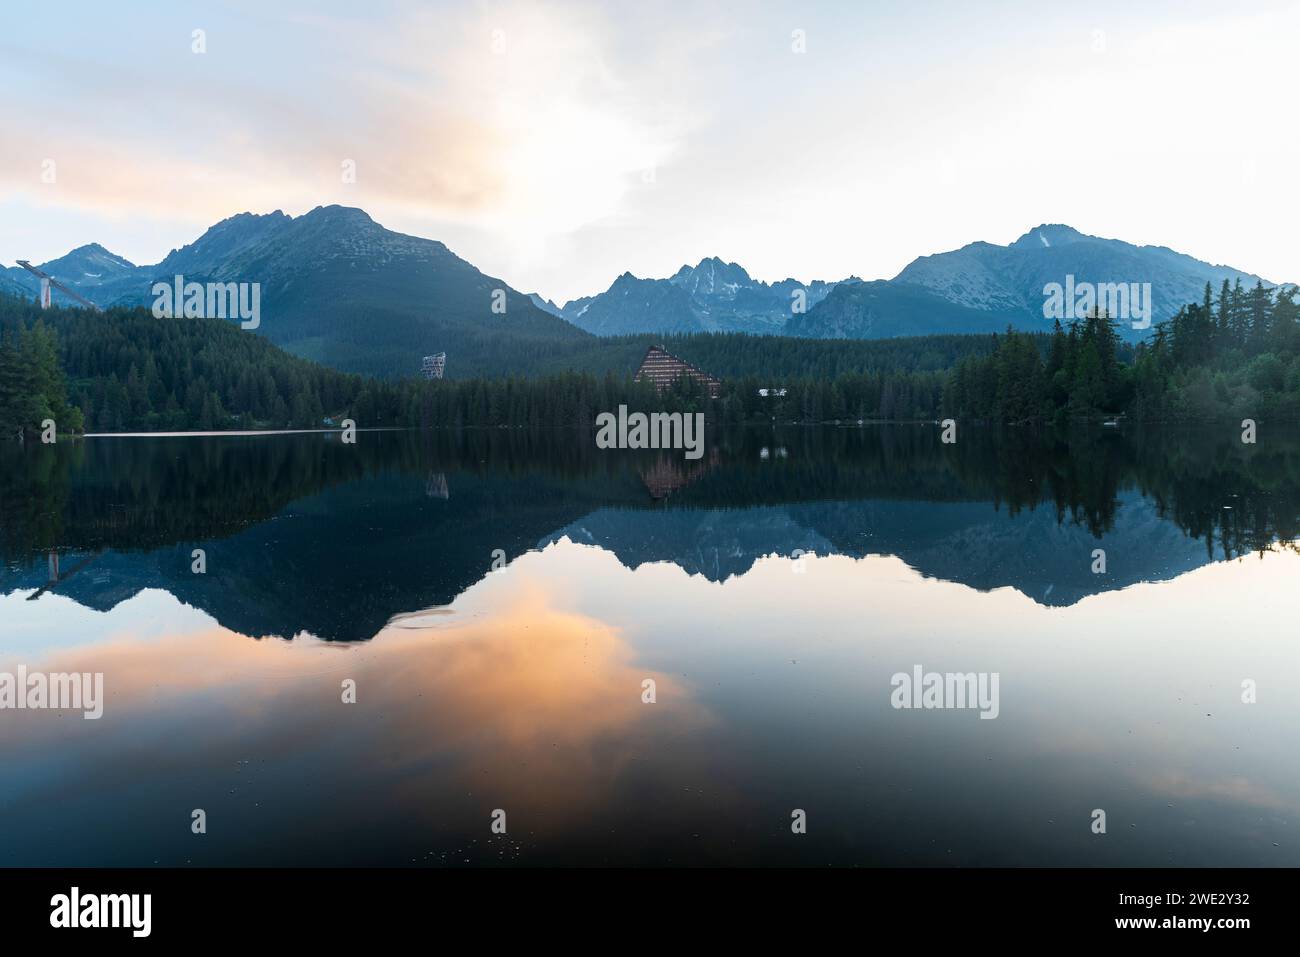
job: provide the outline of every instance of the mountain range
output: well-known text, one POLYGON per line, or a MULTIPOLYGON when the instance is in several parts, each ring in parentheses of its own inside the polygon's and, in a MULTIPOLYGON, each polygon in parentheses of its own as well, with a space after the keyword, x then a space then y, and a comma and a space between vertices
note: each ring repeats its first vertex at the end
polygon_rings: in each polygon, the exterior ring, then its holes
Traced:
MULTIPOLYGON (((39 267, 89 299, 103 306, 152 304, 152 283, 182 275, 187 282, 257 282, 261 284, 261 321, 257 332, 290 352, 337 369, 386 377, 418 374, 422 356, 442 350, 455 357, 452 371, 459 376, 504 374, 513 354, 535 356, 564 343, 588 338, 585 332, 535 306, 529 298, 454 255, 442 243, 386 230, 360 209, 329 205, 292 218, 279 211, 264 215, 242 213, 215 224, 193 243, 172 251, 159 264, 139 267, 93 243, 39 267)), ((6 277, 34 294, 39 280, 17 266, 6 277)))
MULTIPOLYGON (((1050 283, 1151 283, 1151 325, 1169 318, 1184 304, 1200 300, 1206 283, 1275 284, 1237 268, 1207 263, 1170 249, 1090 236, 1064 225, 1039 225, 1006 246, 977 241, 955 250, 917 258, 892 279, 765 283, 752 278, 742 266, 711 256, 664 279, 640 278, 625 271, 604 292, 558 305, 537 293, 523 294, 453 254, 443 243, 387 230, 359 209, 328 205, 299 216, 242 213, 219 222, 192 243, 172 251, 157 265, 138 266, 97 244, 84 245, 39 267, 98 305, 150 305, 152 283, 182 274, 187 281, 261 283, 261 335, 295 354, 341 370, 390 377, 416 375, 423 355, 445 350, 450 377, 526 372, 540 362, 558 360, 600 337, 649 333, 748 332, 818 339, 876 339, 944 333, 989 333, 1011 328, 1049 331, 1054 321, 1044 317, 1044 286, 1050 283)), ((33 296, 40 282, 25 269, 0 269, 0 292, 33 296)), ((1121 321, 1119 332, 1133 341, 1147 334, 1121 321)))
MULTIPOLYGON (((742 266, 713 257, 701 260, 695 267, 684 265, 668 279, 641 279, 626 271, 603 293, 570 301, 555 313, 582 329, 598 335, 617 335, 642 332, 688 333, 695 332, 742 332, 782 334, 798 297, 800 313, 822 301, 837 284, 819 280, 804 284, 790 278, 770 285, 751 278, 742 266)), ((855 277, 842 282, 859 282, 855 277)))
MULTIPOLYGON (((864 282, 854 276, 842 281, 801 284, 791 278, 770 286, 751 279, 742 267, 714 258, 683 269, 669 279, 639 279, 625 272, 603 293, 568 303, 555 313, 599 336, 647 332, 739 331, 824 339, 846 338, 869 339, 936 334, 1000 332, 1009 326, 1026 331, 1050 331, 1055 320, 1044 317, 1044 287, 1050 283, 1066 284, 1068 275, 1077 283, 1151 283, 1151 326, 1170 318, 1183 305, 1201 300, 1206 281, 1217 289, 1224 280, 1273 288, 1274 284, 1242 269, 1206 263, 1164 247, 1144 246, 1086 235, 1068 226, 1044 224, 1031 229, 1007 247, 979 241, 952 251, 917 258, 892 279, 864 282), (807 293, 801 309, 792 308, 794 292, 802 288, 807 293)), ((1119 333, 1135 341, 1148 333, 1121 321, 1119 333)))
POLYGON ((168 440, 93 444, 51 460, 40 474, 11 467, 20 450, 0 445, 0 490, 19 503, 35 488, 54 489, 40 509, 14 509, 0 535, 0 594, 48 585, 47 536, 57 532, 64 573, 55 590, 87 607, 105 611, 145 589, 161 587, 242 634, 290 637, 303 630, 328 639, 368 640, 397 614, 448 604, 491 572, 494 549, 514 557, 565 540, 606 549, 629 568, 665 561, 716 583, 747 573, 766 556, 892 555, 922 574, 984 591, 1011 586, 1043 606, 1067 606, 1102 592, 1170 578, 1240 551, 1236 532, 1268 536, 1293 527, 1295 495, 1277 496, 1278 475, 1255 475, 1230 441, 1185 444, 1175 435, 1143 464, 1119 433, 1044 456, 985 433, 946 452, 934 429, 867 429, 833 453, 806 430, 788 431, 776 457, 766 455, 776 433, 744 432, 667 497, 655 493, 653 477, 665 460, 594 453, 590 444, 559 439, 535 445, 523 432, 442 430, 377 432, 355 447, 314 435, 224 440, 184 455, 168 440), (114 505, 112 522, 102 519, 103 502, 128 502, 142 475, 158 477, 157 493, 145 507, 114 505), (1231 489, 1236 519, 1221 518, 1223 495, 1205 493, 1207 475, 1231 489), (1092 551, 1101 546, 1113 558, 1105 575, 1093 572, 1092 551), (211 574, 192 573, 192 549, 202 545, 211 574), (1165 464, 1173 449, 1184 455, 1174 467, 1165 464))
MULTIPOLYGON (((1043 318, 1044 288, 1049 283, 1064 284, 1068 275, 1077 283, 1151 283, 1152 326, 1173 316, 1184 304, 1200 301, 1207 281, 1216 293, 1224 280, 1253 287, 1258 281, 1273 289, 1274 283, 1235 267, 1210 264, 1162 246, 1139 246, 1123 241, 1086 235, 1064 224, 1036 226, 1006 247, 978 241, 951 252, 917 258, 896 276, 892 283, 922 288, 954 304, 980 311, 1019 317, 1028 329, 1053 322, 1043 318)), ((1147 334, 1121 322, 1120 332, 1135 340, 1147 334)))

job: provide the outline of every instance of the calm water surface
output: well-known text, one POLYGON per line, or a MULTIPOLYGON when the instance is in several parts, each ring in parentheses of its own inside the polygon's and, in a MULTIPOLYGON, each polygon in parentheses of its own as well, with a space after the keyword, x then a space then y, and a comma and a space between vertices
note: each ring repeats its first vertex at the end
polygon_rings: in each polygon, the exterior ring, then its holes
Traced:
POLYGON ((734 433, 715 437, 704 460, 601 451, 571 433, 361 433, 355 447, 332 435, 90 439, 49 448, 0 448, 0 671, 103 672, 104 716, 0 710, 0 865, 469 864, 1199 865, 1300 866, 1300 661, 1294 629, 1300 614, 1300 439, 1268 437, 1244 448, 1237 432, 1051 437, 966 431, 957 446, 942 446, 933 426, 734 433), (920 664, 928 671, 997 672, 1001 699, 995 721, 970 710, 894 710, 890 677, 920 664), (190 832, 194 808, 207 812, 207 834, 190 832), (807 812, 807 834, 791 833, 792 810, 807 812), (507 834, 491 833, 493 810, 506 811, 507 834), (1257 682, 1257 704, 1242 703, 1242 681, 1257 682), (1096 808, 1107 811, 1107 834, 1091 833, 1096 808), (194 548, 206 552, 207 574, 191 572, 194 548), (357 703, 341 701, 350 678, 357 703))

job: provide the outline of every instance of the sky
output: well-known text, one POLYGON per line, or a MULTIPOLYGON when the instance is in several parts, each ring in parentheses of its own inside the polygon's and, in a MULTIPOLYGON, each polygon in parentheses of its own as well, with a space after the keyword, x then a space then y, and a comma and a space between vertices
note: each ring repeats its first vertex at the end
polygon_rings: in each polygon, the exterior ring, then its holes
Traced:
POLYGON ((155 263, 223 218, 243 211, 301 213, 332 202, 361 208, 390 229, 440 240, 488 274, 559 302, 605 290, 621 272, 659 278, 710 255, 740 263, 758 280, 891 278, 914 258, 981 240, 1005 245, 1040 223, 1066 223, 1090 234, 1164 246, 1281 281, 1300 281, 1294 209, 1300 148, 1297 2, 887 2, 381 2, 45 2, 38 10, 6 13, 0 48, 0 264, 42 262, 94 241, 136 263, 155 263))

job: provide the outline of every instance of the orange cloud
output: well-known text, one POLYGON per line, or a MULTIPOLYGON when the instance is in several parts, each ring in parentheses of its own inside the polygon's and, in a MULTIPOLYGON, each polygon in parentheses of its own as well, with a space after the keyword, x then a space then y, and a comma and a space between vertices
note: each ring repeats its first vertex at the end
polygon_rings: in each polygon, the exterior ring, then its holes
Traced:
MULTIPOLYGON (((710 718, 676 679, 638 665, 621 632, 602 621, 561 609, 540 586, 512 581, 507 605, 486 618, 447 616, 430 626, 391 626, 365 645, 339 646, 308 640, 255 640, 215 627, 148 641, 128 634, 26 663, 30 671, 103 672, 105 715, 96 722, 39 711, 13 712, 0 725, 0 754, 7 762, 54 749, 85 750, 74 764, 91 779, 101 761, 150 773, 219 752, 235 741, 258 740, 261 754, 289 756, 362 733, 345 754, 356 774, 384 780, 387 795, 417 816, 429 813, 428 798, 456 782, 479 793, 511 796, 510 810, 557 828, 605 800, 630 761, 666 736, 683 735, 710 723, 710 718), (342 680, 355 680, 357 704, 342 703, 342 680), (657 703, 642 703, 642 681, 656 681, 657 703), (159 727, 170 728, 165 742, 155 739, 159 727)), ((66 781, 48 783, 50 800, 66 781)))

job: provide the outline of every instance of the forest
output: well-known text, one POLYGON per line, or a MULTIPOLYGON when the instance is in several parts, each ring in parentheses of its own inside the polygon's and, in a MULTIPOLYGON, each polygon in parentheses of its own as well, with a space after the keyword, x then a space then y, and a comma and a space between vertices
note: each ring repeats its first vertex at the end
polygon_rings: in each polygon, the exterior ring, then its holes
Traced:
POLYGON ((39 433, 45 421, 54 421, 59 429, 74 433, 82 431, 84 425, 80 407, 70 402, 55 334, 38 319, 29 326, 22 323, 10 325, 0 324, 0 436, 6 439, 13 436, 39 433))
POLYGON ((734 421, 804 420, 856 417, 914 418, 932 415, 947 371, 959 359, 989 354, 997 341, 987 336, 943 336, 875 341, 826 341, 734 334, 594 339, 563 362, 544 355, 516 376, 435 381, 377 379, 339 372, 290 354, 231 323, 206 319, 156 319, 147 310, 117 308, 101 313, 59 308, 41 311, 32 303, 0 296, 0 330, 12 341, 43 352, 41 361, 15 353, 6 366, 14 372, 0 383, 0 425, 9 436, 21 425, 29 432, 47 414, 29 397, 64 398, 54 417, 64 431, 117 432, 321 427, 349 416, 362 426, 591 426, 597 413, 626 403, 632 409, 700 410, 734 421), (711 403, 686 380, 662 396, 630 379, 649 344, 663 344, 677 355, 724 378, 721 402, 711 403), (759 388, 786 388, 784 398, 758 396, 759 388), (47 373, 40 387, 27 378, 38 367, 47 373))
POLYGON ((35 436, 44 420, 54 419, 61 433, 299 428, 319 428, 350 417, 363 427, 591 427, 597 414, 625 403, 632 410, 703 411, 718 422, 741 423, 932 420, 941 417, 1014 425, 1123 417, 1151 422, 1300 416, 1300 308, 1295 287, 1273 290, 1224 284, 1217 292, 1207 285, 1202 302, 1187 304, 1135 348, 1119 339, 1114 320, 1100 313, 1045 334, 1013 331, 997 335, 950 335, 882 340, 809 340, 738 334, 621 337, 585 343, 565 360, 545 356, 515 376, 489 379, 384 380, 339 372, 294 356, 226 321, 202 319, 156 319, 145 309, 40 310, 32 303, 0 296, 0 434, 35 436), (655 343, 723 380, 721 396, 712 401, 685 379, 661 396, 630 377, 648 344, 655 343))
POLYGON ((1126 356, 1113 319, 1096 313, 1063 329, 1059 322, 1044 344, 1042 338, 1008 330, 987 355, 962 358, 947 377, 941 402, 944 413, 953 417, 1011 424, 1121 416, 1150 421, 1197 421, 1245 417, 1295 419, 1300 413, 1300 315, 1296 286, 1271 291, 1258 283, 1252 290, 1225 281, 1217 293, 1208 282, 1201 302, 1186 304, 1126 356))

